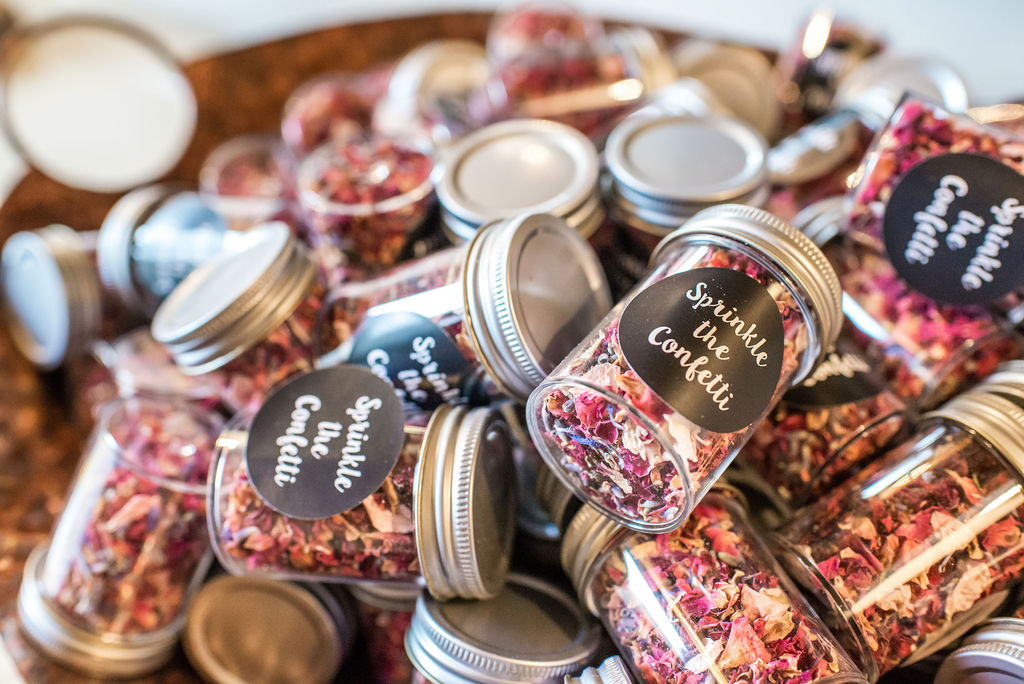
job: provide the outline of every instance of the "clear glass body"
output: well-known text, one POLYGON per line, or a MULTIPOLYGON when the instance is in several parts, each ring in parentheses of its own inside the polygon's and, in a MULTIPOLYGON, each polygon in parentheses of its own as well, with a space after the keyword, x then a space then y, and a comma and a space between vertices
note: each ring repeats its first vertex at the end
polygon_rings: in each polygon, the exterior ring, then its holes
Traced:
POLYGON ((794 379, 808 370, 820 353, 819 324, 802 293, 773 262, 740 242, 707 236, 682 239, 635 290, 606 316, 596 329, 575 348, 531 396, 526 415, 541 454, 563 482, 580 496, 628 527, 644 531, 661 531, 677 527, 720 475, 794 379), (629 366, 619 344, 619 320, 626 306, 635 294, 671 275, 706 266, 741 271, 763 286, 775 301, 781 317, 784 334, 781 370, 774 396, 757 421, 734 433, 718 433, 698 426, 664 402, 629 366))
POLYGON ((380 139, 328 143, 311 154, 301 164, 297 172, 298 191, 310 242, 316 248, 332 247, 341 251, 353 266, 374 268, 393 265, 403 253, 410 236, 425 220, 434 201, 432 178, 433 162, 429 155, 413 146, 380 139))
POLYGON ((934 407, 957 392, 991 373, 999 363, 1020 357, 1022 340, 984 308, 941 304, 909 287, 899 276, 887 257, 872 245, 849 236, 841 236, 826 244, 823 250, 839 276, 844 293, 844 313, 853 327, 852 338, 865 354, 879 361, 891 388, 902 398, 920 408, 934 407))
POLYGON ((407 422, 404 446, 396 465, 377 491, 353 509, 329 518, 310 520, 292 518, 277 512, 264 503, 250 482, 244 460, 245 438, 252 419, 252 413, 241 413, 233 419, 218 442, 218 450, 210 475, 210 534, 218 560, 230 573, 307 581, 349 582, 364 580, 388 581, 409 583, 418 579, 420 571, 414 532, 413 507, 414 470, 418 461, 427 416, 414 417, 407 422))
POLYGON ((792 684, 814 682, 865 681, 846 654, 783 573, 745 517, 742 507, 729 497, 713 491, 694 510, 685 525, 675 531, 654 536, 630 532, 616 538, 592 566, 583 585, 584 601, 594 607, 639 684, 713 684, 723 682, 754 682, 792 684))
POLYGON ((921 658, 945 646, 998 608, 1010 584, 1017 581, 1024 567, 1024 487, 1020 474, 1000 454, 962 427, 940 418, 924 422, 914 436, 889 452, 885 458, 803 510, 777 534, 782 558, 793 577, 822 605, 822 615, 837 631, 837 635, 872 677, 921 658))
POLYGON ((580 14, 571 6, 555 2, 531 2, 496 16, 488 33, 487 49, 496 73, 488 92, 496 117, 523 117, 552 119, 570 125, 593 138, 601 138, 622 118, 635 108, 646 91, 645 75, 606 34, 600 21, 580 14))
POLYGON ((363 136, 370 126, 374 102, 386 86, 386 81, 379 84, 378 79, 347 73, 322 75, 299 86, 289 98, 283 111, 281 134, 286 145, 296 159, 300 159, 329 140, 349 140, 363 136))
POLYGON ((385 608, 376 606, 363 602, 357 602, 361 632, 366 642, 369 655, 369 660, 372 665, 371 680, 374 684, 410 684, 414 668, 405 651, 405 636, 411 624, 415 603, 410 604, 407 609, 385 608))
POLYGON ((784 398, 772 410, 739 455, 739 461, 755 470, 787 503, 798 505, 818 498, 866 465, 892 441, 905 433, 909 423, 909 416, 904 402, 891 391, 883 388, 877 394, 854 401, 826 406, 804 406, 789 402, 784 398))
POLYGON ((296 223, 291 211, 295 196, 295 187, 293 163, 280 138, 275 135, 248 135, 230 139, 220 145, 208 156, 200 170, 199 183, 200 192, 206 202, 227 220, 231 230, 245 231, 269 220, 282 220, 290 224, 296 223))
POLYGON ((40 575, 44 600, 71 623, 94 634, 128 636, 180 628, 188 598, 201 580, 209 561, 209 539, 205 530, 207 472, 220 423, 188 405, 127 398, 106 406, 84 453, 64 511, 56 525, 40 575))

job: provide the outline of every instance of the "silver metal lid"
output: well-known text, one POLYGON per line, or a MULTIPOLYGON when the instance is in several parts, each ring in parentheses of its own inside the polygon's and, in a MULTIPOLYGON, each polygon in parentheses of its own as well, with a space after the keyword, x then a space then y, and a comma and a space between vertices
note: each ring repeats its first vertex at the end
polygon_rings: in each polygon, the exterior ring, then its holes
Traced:
POLYGON ((573 495, 572 491, 564 485, 557 475, 545 465, 538 470, 536 484, 536 496, 539 503, 560 531, 564 531, 567 527, 572 518, 582 505, 582 501, 573 495))
MULTIPOLYGON (((655 249, 651 259, 652 264, 658 263, 675 240, 703 234, 714 235, 742 242, 760 251, 776 262, 807 295, 810 310, 816 314, 821 326, 819 358, 828 352, 837 339, 844 320, 842 310, 842 292, 837 274, 825 256, 812 240, 796 229, 767 211, 749 206, 726 204, 709 208, 697 214, 678 230, 663 239, 655 249)), ((798 383, 813 365, 805 364, 804 372, 793 378, 793 384, 798 383)))
POLYGON ((627 118, 611 132, 605 150, 606 163, 612 179, 612 202, 617 213, 629 224, 640 230, 657 235, 665 235, 701 209, 723 202, 763 203, 768 195, 767 147, 764 138, 748 125, 736 119, 725 117, 663 116, 627 118))
POLYGON ((169 184, 155 184, 132 190, 120 198, 106 215, 99 232, 97 243, 97 260, 100 278, 104 286, 116 294, 123 304, 135 311, 148 314, 146 303, 139 294, 134 282, 131 265, 133 236, 136 229, 146 221, 166 199, 180 191, 180 187, 169 184))
POLYGON ((586 582, 592 568, 602 553, 617 539, 628 532, 625 528, 596 508, 588 505, 581 508, 573 518, 564 532, 561 551, 561 566, 572 583, 577 594, 592 614, 597 615, 599 610, 593 603, 585 589, 586 582))
POLYGON ((577 678, 567 674, 563 684, 633 684, 633 680, 630 675, 623 660, 620 656, 612 656, 604 661, 596 668, 586 668, 577 678))
POLYGON ((442 209, 442 225, 454 241, 469 239, 486 223, 526 212, 549 213, 562 218, 585 237, 593 233, 603 220, 604 212, 598 189, 599 162, 597 149, 587 137, 569 126, 552 121, 533 119, 519 119, 493 124, 472 133, 448 150, 444 157, 437 193, 442 209))
POLYGON ((1020 407, 1024 409, 1024 360, 1006 361, 999 365, 994 372, 979 383, 970 391, 982 391, 1001 396, 1010 400, 1020 407))
POLYGON ((71 623, 43 597, 42 573, 48 546, 43 545, 36 548, 27 559, 17 601, 18 616, 23 630, 32 642, 49 657, 64 665, 95 676, 126 678, 144 675, 160 668, 172 657, 181 629, 181 621, 177 621, 158 631, 148 634, 121 635, 92 633, 71 623))
POLYGON ((614 29, 608 33, 608 39, 622 54, 627 66, 627 73, 633 75, 641 81, 643 94, 649 94, 670 83, 677 78, 677 71, 661 38, 650 30, 639 26, 627 26, 614 29))
POLYGON ((837 90, 835 100, 837 107, 853 109, 860 114, 865 124, 877 130, 889 119, 899 102, 907 91, 937 101, 950 111, 963 112, 968 108, 968 96, 966 86, 960 76, 947 64, 937 59, 916 57, 912 58, 883 54, 868 59, 842 79, 837 90))
POLYGON ((1024 620, 1012 618, 991 619, 964 641, 963 645, 946 658, 936 676, 935 684, 1015 684, 1024 680, 1024 620))
POLYGON ((426 428, 415 475, 414 492, 417 551, 426 585, 431 594, 441 601, 457 597, 482 599, 494 597, 502 590, 508 570, 514 529, 515 507, 513 450, 507 425, 498 412, 488 408, 472 409, 442 405, 436 409, 426 428))
POLYGON ((201 374, 222 366, 261 341, 291 315, 314 281, 316 267, 284 223, 274 222, 247 232, 246 245, 237 251, 225 252, 193 271, 167 298, 154 315, 152 329, 154 338, 168 347, 178 365, 188 374, 201 374))
POLYGON ((571 597, 556 587, 540 580, 522 575, 510 575, 505 590, 490 600, 440 602, 427 596, 419 599, 406 639, 406 650, 414 666, 431 681, 446 684, 525 684, 533 682, 551 682, 577 670, 592 658, 600 644, 600 630, 571 597))
POLYGON ((36 230, 16 233, 8 239, 0 256, 0 285, 2 289, 6 316, 15 344, 30 361, 41 368, 49 370, 58 367, 66 358, 88 353, 91 344, 99 333, 101 322, 101 287, 91 255, 88 240, 95 237, 94 233, 81 234, 64 225, 52 225, 36 230))
POLYGON ((594 251, 584 239, 561 219, 545 214, 525 214, 509 220, 496 222, 479 231, 467 251, 463 280, 467 329, 483 363, 492 378, 508 396, 522 403, 575 345, 599 322, 612 306, 607 280, 594 251))
POLYGON ((989 392, 983 387, 977 387, 954 398, 935 410, 924 415, 923 419, 942 418, 956 422, 985 440, 1005 458, 1024 476, 1024 410, 1008 398, 989 392))
POLYGON ((861 135, 862 127, 858 113, 848 109, 841 109, 808 124, 778 142, 768 153, 768 163, 772 182, 777 185, 794 185, 804 183, 831 173, 848 160, 857 149, 861 135))
POLYGON ((388 582, 364 582, 356 584, 347 585, 348 592, 358 601, 380 609, 401 612, 412 612, 419 597, 423 590, 419 585, 388 582))
POLYGON ((225 575, 217 577, 205 584, 190 604, 182 643, 189 661, 206 681, 218 684, 292 683, 326 684, 333 680, 342 662, 346 639, 342 631, 353 637, 353 626, 335 599, 321 587, 304 587, 282 581, 225 575))
POLYGON ((819 247, 823 247, 841 232, 841 226, 845 216, 845 207, 846 197, 841 195, 826 198, 810 204, 800 211, 792 220, 792 225, 809 238, 819 247))
POLYGON ((690 39, 681 42, 672 50, 672 59, 679 75, 698 79, 739 118, 751 125, 766 138, 771 139, 777 132, 782 120, 782 106, 775 92, 775 80, 771 63, 764 55, 756 49, 701 40, 690 39))
POLYGON ((731 110, 699 80, 689 77, 673 80, 650 95, 647 105, 630 115, 631 117, 672 115, 677 116, 733 116, 731 110))

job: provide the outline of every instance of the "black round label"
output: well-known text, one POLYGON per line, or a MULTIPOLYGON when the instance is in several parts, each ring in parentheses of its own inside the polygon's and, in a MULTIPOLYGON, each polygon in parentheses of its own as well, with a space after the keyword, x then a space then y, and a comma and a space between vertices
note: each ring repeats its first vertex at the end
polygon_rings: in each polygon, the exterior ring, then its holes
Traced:
POLYGON ((426 317, 410 312, 397 312, 371 317, 360 326, 353 338, 349 362, 367 367, 376 375, 392 384, 400 400, 409 408, 430 410, 444 403, 465 403, 465 391, 472 376, 472 369, 452 339, 438 326, 426 317))
POLYGON ((780 378, 784 340, 782 320, 776 302, 759 283, 741 272, 718 268, 701 268, 665 278, 638 293, 625 308, 620 318, 619 337, 624 357, 630 366, 653 391, 678 412, 700 427, 719 433, 735 432, 753 424, 770 405, 780 378))
POLYGON ((379 488, 396 464, 404 442, 404 411, 391 386, 363 368, 341 365, 308 373, 288 382, 269 397, 254 417, 249 433, 245 453, 246 466, 251 481, 257 492, 268 505, 285 515, 303 519, 321 519, 350 510, 379 488))
POLYGON ((897 272, 913 288, 938 301, 960 305, 986 304, 1024 286, 1024 213, 1024 175, 995 159, 975 154, 949 153, 930 158, 911 168, 895 187, 884 212, 883 233, 887 253, 897 272))
POLYGON ((833 350, 817 365, 810 375, 784 395, 783 401, 794 406, 811 409, 835 406, 857 402, 877 396, 885 389, 884 384, 864 358, 854 352, 833 350))

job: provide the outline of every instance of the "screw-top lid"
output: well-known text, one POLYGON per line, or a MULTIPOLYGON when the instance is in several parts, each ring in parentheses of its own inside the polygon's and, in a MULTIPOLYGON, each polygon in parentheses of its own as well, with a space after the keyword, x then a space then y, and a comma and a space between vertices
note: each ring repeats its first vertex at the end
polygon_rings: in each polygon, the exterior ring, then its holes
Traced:
POLYGON ((453 241, 470 239, 484 223, 524 213, 550 213, 563 219, 586 238, 603 222, 604 212, 598 189, 599 160, 596 148, 585 135, 566 125, 547 120, 521 119, 497 123, 475 131, 451 148, 445 156, 437 194, 441 204, 443 226, 453 241))
POLYGON ((1014 684, 1024 680, 1024 620, 1013 618, 991 619, 964 641, 963 645, 946 658, 936 676, 935 684, 1014 684))
POLYGON ((583 502, 573 494, 571 490, 565 486, 559 478, 549 467, 543 466, 538 471, 536 483, 536 496, 539 503, 560 531, 564 531, 575 514, 581 507, 583 502))
POLYGON ((675 80, 660 88, 649 97, 648 104, 629 116, 633 117, 670 115, 681 116, 689 115, 696 116, 732 116, 731 110, 699 80, 688 77, 675 80))
POLYGON ((941 418, 956 422, 988 442, 1024 476, 1024 411, 1008 398, 988 391, 983 385, 957 396, 938 408, 924 415, 922 419, 941 418))
POLYGON ((826 198, 810 204, 800 211, 792 220, 792 225, 809 238, 819 247, 823 247, 841 232, 841 226, 845 216, 845 197, 840 195, 826 198))
POLYGON ((463 280, 467 329, 481 361, 492 378, 506 394, 522 403, 565 356, 596 325, 612 306, 607 281, 596 254, 587 242, 561 219, 545 214, 528 214, 492 224, 479 232, 467 251, 463 280))
POLYGON ((306 294, 315 277, 315 266, 284 223, 274 222, 248 232, 244 247, 236 251, 222 253, 193 271, 166 299, 154 316, 152 330, 154 338, 168 347, 180 368, 191 374, 201 374, 222 366, 261 341, 290 316, 306 294))
MULTIPOLYGON (((753 207, 731 204, 725 204, 705 209, 659 243, 652 254, 651 263, 656 264, 666 255, 675 241, 700 235, 714 235, 741 242, 763 253, 775 262, 806 293, 809 309, 817 315, 821 328, 820 356, 828 352, 837 339, 843 323, 842 292, 837 274, 825 256, 810 238, 769 212, 753 207)), ((793 385, 803 379, 802 375, 793 379, 793 385)), ((812 367, 807 364, 804 375, 812 367)))
POLYGON ((562 568, 571 581, 578 596, 587 603, 587 607, 593 615, 598 615, 597 606, 587 599, 589 592, 585 591, 585 583, 592 567, 602 553, 621 535, 627 534, 628 530, 593 506, 583 506, 574 516, 563 534, 561 557, 562 568))
POLYGON ((498 412, 487 408, 470 409, 443 405, 436 409, 426 428, 416 470, 414 491, 417 551, 426 585, 432 595, 442 601, 456 597, 484 599, 494 597, 501 591, 508 570, 515 516, 514 469, 512 446, 508 428, 498 412))
POLYGON ((101 288, 91 254, 89 240, 95 238, 95 233, 81 234, 64 225, 52 225, 36 230, 16 233, 8 239, 0 256, 0 277, 7 320, 16 345, 23 354, 36 365, 46 370, 58 367, 66 358, 86 353, 99 333, 101 322, 101 288))
POLYGON ((42 573, 48 545, 36 547, 26 562, 17 602, 18 615, 22 628, 33 643, 49 657, 67 666, 96 676, 126 678, 137 677, 159 669, 173 656, 182 622, 177 621, 153 633, 124 635, 98 634, 84 629, 70 622, 46 600, 43 594, 42 573))
POLYGON ((586 668, 577 678, 567 674, 563 684, 634 684, 624 662, 620 656, 614 656, 607 659, 597 668, 586 668))
POLYGON ((717 116, 705 117, 667 115, 656 117, 629 117, 617 126, 609 137, 605 150, 606 163, 612 179, 612 202, 624 221, 641 231, 664 236, 702 208, 724 202, 763 203, 769 194, 765 139, 751 127, 737 119, 717 116))
POLYGON ((970 391, 982 391, 998 395, 1010 400, 1024 410, 1024 360, 1006 361, 999 365, 994 372, 979 383, 970 391))
POLYGON ((591 659, 600 645, 600 630, 571 597, 548 583, 523 575, 511 575, 503 592, 488 601, 454 601, 443 603, 425 595, 419 599, 406 640, 406 650, 415 667, 430 681, 447 684, 524 684, 528 682, 547 682, 576 671, 591 659))
POLYGON ((332 681, 355 634, 353 618, 326 589, 316 585, 301 585, 265 579, 224 575, 209 581, 194 598, 189 607, 183 642, 189 661, 206 681, 218 684, 244 684, 248 682, 266 682, 323 684, 332 681))
POLYGON ((778 185, 798 185, 832 173, 848 160, 857 149, 861 135, 862 126, 857 112, 847 109, 841 109, 808 124, 778 142, 767 154, 772 183, 778 185))
POLYGON ((968 106, 968 96, 966 86, 960 76, 947 63, 931 58, 910 58, 883 54, 868 59, 841 80, 835 96, 836 106, 856 110, 867 125, 875 129, 880 128, 890 117, 904 95, 908 91, 943 104, 946 109, 956 112, 964 112, 968 106))
POLYGON ((672 59, 679 76, 687 76, 700 80, 738 117, 752 126, 768 139, 775 135, 782 121, 782 107, 775 91, 775 80, 771 64, 767 58, 756 49, 701 40, 690 39, 680 43, 672 50, 672 59))
POLYGON ((608 40, 622 55, 626 63, 626 72, 638 78, 643 83, 643 93, 648 94, 670 83, 677 78, 676 69, 661 38, 650 30, 639 26, 629 26, 614 29, 608 33, 608 40))
POLYGON ((380 609, 398 612, 413 612, 416 602, 422 592, 422 588, 416 584, 409 584, 389 582, 363 582, 356 584, 351 584, 347 587, 352 597, 358 601, 380 609))

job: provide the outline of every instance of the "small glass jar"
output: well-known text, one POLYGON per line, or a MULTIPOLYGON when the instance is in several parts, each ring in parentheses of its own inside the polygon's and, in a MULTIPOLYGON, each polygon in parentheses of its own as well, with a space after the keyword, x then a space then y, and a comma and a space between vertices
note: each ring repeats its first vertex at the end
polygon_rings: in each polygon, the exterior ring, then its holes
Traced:
POLYGON ((845 344, 829 353, 803 382, 793 387, 771 411, 741 452, 738 460, 758 472, 787 503, 796 506, 817 499, 866 465, 891 442, 901 436, 908 427, 910 418, 905 404, 873 373, 871 364, 845 344))
POLYGON ((356 637, 357 619, 350 601, 320 585, 280 582, 264 579, 221 575, 207 582, 190 603, 182 642, 190 664, 211 684, 236 684, 240 682, 272 681, 282 684, 328 684, 334 680, 356 637))
MULTIPOLYGON (((799 219, 805 232, 821 247, 837 273, 844 292, 843 309, 850 326, 850 338, 870 360, 881 369, 890 388, 907 403, 922 409, 932 408, 992 372, 1000 362, 1019 357, 1022 349, 1022 340, 981 306, 960 306, 940 303, 910 287, 900 276, 879 244, 860 233, 840 235, 841 205, 833 204, 813 220, 799 219)), ((816 210, 813 204, 807 211, 809 216, 816 210)))
POLYGON ((429 42, 408 52, 395 66, 388 81, 387 89, 375 106, 373 117, 373 131, 385 136, 403 139, 413 138, 429 140, 435 148, 442 148, 487 123, 481 113, 474 111, 471 103, 474 96, 487 87, 493 71, 485 49, 476 42, 458 39, 443 39, 429 42))
POLYGON ((675 71, 662 42, 654 33, 639 27, 625 27, 606 32, 599 21, 579 15, 573 8, 557 3, 529 3, 496 17, 487 36, 488 52, 496 74, 488 93, 495 115, 549 119, 565 123, 592 137, 598 137, 642 98, 675 79, 675 71))
POLYGON ((525 575, 511 574, 503 592, 487 601, 461 601, 442 603, 424 594, 419 598, 406 639, 406 650, 415 668, 412 684, 520 684, 524 682, 553 682, 576 671, 594 658, 600 646, 600 629, 581 609, 573 598, 554 585, 525 575))
POLYGON ((391 587, 377 584, 356 584, 349 587, 352 596, 356 599, 362 635, 367 645, 369 660, 372 665, 371 681, 375 684, 410 684, 414 669, 405 650, 405 638, 411 623, 417 600, 422 592, 417 585, 391 587))
POLYGON ((1024 621, 1020 617, 994 619, 986 622, 973 634, 966 638, 961 646, 944 660, 935 679, 936 684, 961 684, 965 682, 977 682, 1008 683, 1024 680, 1024 621))
POLYGON ((734 118, 718 116, 704 117, 666 115, 658 117, 631 117, 615 128, 609 137, 605 150, 609 179, 606 189, 613 219, 631 230, 650 246, 674 230, 700 210, 716 204, 734 202, 759 206, 767 200, 769 192, 766 158, 767 146, 762 136, 748 125, 734 118))
POLYGON ((612 656, 604 661, 597 667, 591 667, 584 670, 576 677, 565 675, 564 684, 633 684, 633 680, 622 658, 618 656, 612 656))
POLYGON ((363 139, 327 143, 310 154, 301 162, 297 172, 298 193, 308 230, 309 241, 316 250, 337 249, 346 259, 348 264, 360 268, 376 268, 393 265, 404 251, 410 235, 423 223, 433 203, 432 160, 429 154, 412 145, 381 139, 363 139))
POLYGON ((382 90, 368 77, 346 73, 337 73, 319 76, 299 86, 289 98, 285 105, 282 117, 281 136, 287 147, 296 159, 300 159, 328 141, 346 141, 363 137, 370 126, 374 102, 382 90))
POLYGON ((574 519, 565 535, 562 562, 586 608, 601 620, 639 683, 659 684, 666 682, 725 682, 744 681, 792 684, 811 682, 867 682, 837 642, 785 576, 766 545, 750 525, 742 505, 730 490, 720 489, 709 493, 679 530, 654 536, 625 530, 593 509, 583 508, 574 519))
POLYGON ((822 615, 872 679, 899 665, 915 662, 944 647, 999 608, 1024 569, 1024 474, 1024 413, 1010 401, 986 392, 971 390, 923 417, 914 436, 889 452, 883 460, 804 509, 775 536, 776 546, 791 575, 822 607, 822 615))
POLYGON ((108 213, 100 229, 97 240, 97 255, 99 274, 105 288, 116 295, 122 306, 148 319, 176 286, 192 271, 224 250, 238 246, 237 237, 229 231, 227 222, 195 192, 170 185, 153 185, 137 189, 123 196, 108 213))
POLYGON ((303 519, 276 512, 258 493, 252 483, 246 459, 247 439, 254 417, 246 412, 235 417, 219 441, 219 450, 211 473, 209 526, 216 554, 223 566, 232 574, 294 580, 350 583, 368 581, 396 583, 422 582, 438 598, 485 598, 500 592, 507 571, 514 524, 514 491, 507 486, 514 474, 508 430, 502 418, 489 409, 441 406, 431 416, 417 415, 407 419, 399 458, 376 492, 348 511, 322 519, 303 519))
POLYGON ((272 387, 295 374, 313 369, 313 348, 318 344, 333 347, 338 342, 329 336, 334 329, 328 325, 317 327, 325 292, 315 279, 315 267, 306 252, 282 222, 265 225, 246 234, 246 246, 238 251, 222 254, 195 271, 170 295, 153 318, 152 336, 168 348, 179 368, 189 375, 200 375, 217 371, 222 382, 221 400, 229 410, 258 407, 272 387), (328 338, 314 340, 318 330, 328 338))
POLYGON ((457 403, 506 395, 523 402, 568 349, 611 307, 606 281, 594 252, 581 237, 553 215, 529 214, 485 226, 469 244, 446 250, 394 270, 379 278, 336 288, 325 316, 334 328, 331 335, 347 341, 340 348, 319 357, 318 365, 327 366, 342 360, 366 366, 394 384, 405 404, 427 410, 443 402, 457 403))
POLYGON ((530 431, 549 467, 579 496, 625 526, 642 531, 667 531, 679 526, 788 388, 803 379, 834 342, 841 326, 841 294, 835 274, 812 242, 790 226, 758 208, 722 204, 699 213, 660 244, 652 260, 653 268, 647 279, 613 309, 532 394, 526 409, 530 431))
POLYGON ((281 220, 292 225, 298 224, 293 212, 295 197, 294 163, 278 135, 256 134, 232 138, 218 146, 205 159, 199 173, 199 190, 204 201, 227 221, 231 230, 244 231, 268 221, 281 220))
POLYGON ((170 658, 184 619, 185 606, 204 575, 210 561, 209 539, 206 533, 206 479, 219 421, 190 406, 140 399, 114 401, 105 408, 86 449, 66 505, 47 547, 40 547, 26 565, 18 601, 19 616, 28 635, 49 656, 73 668, 102 675, 131 676, 154 670, 170 658))
POLYGON ((605 214, 598 186, 599 164, 598 150, 585 136, 564 124, 540 119, 521 119, 492 124, 469 135, 446 151, 437 188, 442 228, 453 243, 470 240, 485 223, 526 213, 548 213, 563 219, 585 238, 591 237, 604 222, 605 214))

